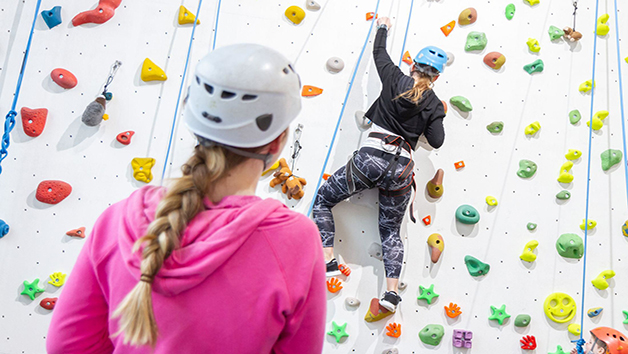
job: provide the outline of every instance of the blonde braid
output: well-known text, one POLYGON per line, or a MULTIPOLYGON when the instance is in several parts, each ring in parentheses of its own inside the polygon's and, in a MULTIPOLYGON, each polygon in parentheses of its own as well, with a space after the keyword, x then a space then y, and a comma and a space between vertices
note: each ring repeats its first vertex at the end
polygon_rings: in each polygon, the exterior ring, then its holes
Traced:
POLYGON ((423 93, 432 88, 432 78, 427 75, 417 71, 416 73, 419 75, 419 79, 415 83, 413 87, 407 91, 400 94, 394 99, 397 99, 403 97, 407 99, 416 104, 419 102, 422 97, 423 93))

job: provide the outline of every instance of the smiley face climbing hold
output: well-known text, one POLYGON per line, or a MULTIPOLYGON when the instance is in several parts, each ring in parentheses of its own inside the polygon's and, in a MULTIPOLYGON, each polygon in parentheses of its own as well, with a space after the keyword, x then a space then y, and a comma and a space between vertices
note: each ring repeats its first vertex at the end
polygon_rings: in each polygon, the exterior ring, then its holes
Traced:
POLYGON ((529 38, 526 42, 526 43, 528 47, 529 51, 537 53, 541 50, 541 48, 538 40, 533 38, 529 38))
POLYGON ((579 159, 582 155, 582 152, 578 150, 573 149, 569 149, 566 155, 565 154, 566 159, 571 160, 575 160, 579 159))
POLYGON ((505 309, 506 305, 504 304, 499 308, 497 308, 493 306, 491 306, 491 316, 489 316, 489 320, 495 320, 500 324, 498 325, 503 325, 504 321, 512 316, 506 313, 505 309))
POLYGON ((508 20, 512 20, 513 16, 514 17, 516 9, 514 4, 511 3, 507 5, 505 9, 505 15, 508 20))
POLYGON ((298 25, 302 22, 305 16, 305 11, 301 8, 298 6, 291 6, 286 9, 285 14, 286 18, 293 23, 293 24, 298 25))
POLYGON ((131 163, 131 166, 133 170, 133 177, 138 181, 146 183, 150 183, 152 181, 153 177, 151 169, 155 164, 155 159, 151 158, 134 158, 131 163))
POLYGON ((460 13, 459 16, 458 20, 459 24, 463 26, 475 23, 477 19, 477 11, 473 8, 467 8, 460 13))
POLYGON ((190 11, 182 5, 179 7, 178 20, 179 25, 190 24, 194 24, 195 19, 196 20, 196 24, 199 25, 201 20, 197 20, 195 15, 190 11))
POLYGON ((537 73, 538 72, 542 72, 544 69, 544 64, 543 60, 539 59, 538 59, 533 62, 524 66, 523 69, 529 74, 537 73))
POLYGON ((306 8, 311 11, 316 11, 320 10, 321 7, 320 4, 315 1, 311 0, 307 0, 309 1, 306 1, 306 8))
POLYGON ((548 31, 550 38, 553 41, 559 39, 564 36, 565 32, 559 28, 555 26, 550 26, 550 27, 548 31))
POLYGON ((124 145, 128 145, 131 143, 131 139, 135 133, 134 131, 126 131, 117 135, 116 140, 120 143, 124 145))
POLYGON ((455 212, 455 216, 458 221, 464 224, 474 224, 478 223, 480 219, 480 215, 478 211, 472 206, 468 205, 460 205, 455 212))
POLYGON ((498 202, 496 198, 492 196, 487 196, 485 199, 486 203, 490 206, 497 206, 498 204, 498 202))
POLYGON ((61 68, 57 68, 53 70, 50 74, 51 78, 56 84, 65 89, 70 89, 75 87, 78 83, 77 78, 69 71, 65 69, 61 68))
MULTIPOLYGON (((587 225, 586 229, 589 230, 590 230, 596 227, 597 223, 596 221, 589 219, 587 225)), ((580 225, 580 229, 584 231, 585 229, 585 221, 584 218, 582 222, 580 225)))
POLYGON ((490 52, 485 56, 483 60, 485 64, 495 70, 499 70, 505 63, 506 59, 504 55, 498 52, 490 52))
POLYGON ((608 282, 607 280, 615 276, 615 272, 612 270, 604 270, 593 280, 592 281, 593 286, 600 290, 604 290, 608 288, 609 286, 608 282))
POLYGON ((604 36, 608 34, 610 30, 610 27, 606 24, 609 19, 609 15, 607 14, 603 14, 605 15, 600 16, 597 21, 597 27, 596 34, 600 36, 604 36))
POLYGON ((443 188, 444 170, 438 169, 433 178, 427 183, 426 188, 428 193, 431 197, 435 199, 440 198, 443 194, 444 190, 443 188))
POLYGON ((332 57, 327 60, 326 65, 327 70, 332 73, 337 73, 341 72, 344 68, 344 62, 341 58, 337 57, 332 57))
POLYGON ((31 137, 38 137, 43 131, 46 123, 48 111, 46 108, 32 109, 26 108, 28 107, 23 107, 21 110, 22 125, 25 134, 31 137))
POLYGON ((531 321, 531 316, 526 314, 520 314, 515 318, 515 322, 514 323, 516 327, 525 327, 529 325, 531 321))
POLYGON ((573 162, 571 161, 567 161, 561 166, 559 176, 557 180, 561 183, 570 183, 573 181, 574 177, 570 172, 573 166, 573 162))
POLYGON ((51 29, 62 23, 61 12, 61 6, 56 6, 49 10, 45 10, 41 12, 41 15, 49 29, 51 29))
POLYGON ((464 259, 467 268, 470 275, 475 277, 487 275, 490 270, 490 265, 486 263, 482 262, 473 256, 467 255, 464 259))
POLYGON ((496 134, 500 133, 503 131, 504 123, 500 121, 496 121, 486 126, 486 127, 489 132, 496 134))
POLYGON ((603 309, 602 307, 595 307, 597 308, 592 308, 587 311, 587 315, 591 318, 596 317, 602 313, 603 309))
POLYGON ((485 33, 481 32, 470 32, 467 37, 465 47, 465 51, 479 51, 483 50, 486 46, 488 42, 487 38, 485 33))
POLYGON ((618 150, 608 149, 601 154, 601 158, 602 166, 603 171, 607 171, 615 165, 621 162, 621 160, 623 156, 622 151, 618 150))
POLYGON ((439 294, 435 293, 434 288, 434 284, 430 284, 432 285, 428 288, 426 288, 421 285, 419 285, 419 295, 417 299, 418 300, 425 300, 428 304, 432 304, 434 300, 434 298, 439 297, 439 294))
POLYGON ((430 256, 432 263, 437 263, 442 254, 444 250, 444 241, 443 237, 439 234, 435 233, 428 237, 427 242, 430 252, 430 256))
POLYGON ((575 336, 580 336, 581 330, 581 329, 580 325, 576 323, 571 323, 573 324, 568 325, 568 332, 575 336))
POLYGON ((473 108, 469 100, 466 98, 462 96, 455 96, 451 98, 450 99, 450 103, 463 112, 469 112, 473 110, 473 108))
POLYGON ((532 123, 525 128, 525 135, 533 135, 537 133, 540 130, 541 126, 539 122, 537 121, 532 123))
POLYGON ((585 93, 590 91, 595 87, 595 83, 590 80, 588 80, 579 85, 579 91, 585 93))
POLYGON ((24 285, 24 289, 21 293, 21 295, 25 295, 27 296, 32 300, 40 293, 44 292, 45 290, 46 289, 40 287, 39 284, 39 280, 37 277, 33 282, 29 283, 28 281, 24 281, 23 284, 24 285))
POLYGON ((537 164, 530 160, 522 159, 519 163, 519 170, 517 171, 517 175, 522 178, 531 178, 535 174, 537 170, 537 164))
POLYGON ((577 307, 575 302, 573 298, 567 294, 558 292, 549 295, 546 299, 544 303, 544 311, 547 317, 551 320, 557 323, 565 323, 571 320, 575 316, 577 307))
POLYGON ((556 195, 556 198, 562 200, 566 200, 570 199, 571 195, 570 191, 564 190, 560 192, 556 195))
POLYGON ((164 70, 158 66, 148 58, 145 59, 142 65, 141 72, 141 80, 145 82, 156 81, 163 81, 167 80, 167 76, 164 70))
POLYGON ((428 324, 419 332, 419 336, 421 341, 425 344, 435 346, 439 345, 444 335, 444 327, 439 324, 428 324))
POLYGON ((57 204, 64 200, 72 191, 72 187, 68 183, 61 181, 47 180, 43 181, 38 185, 36 193, 36 199, 42 203, 51 204, 57 204))
POLYGON ((570 123, 575 125, 576 124, 580 121, 581 117, 579 110, 573 110, 569 112, 569 117, 570 123))
POLYGON ((560 256, 567 258, 579 259, 583 257, 584 249, 583 239, 579 236, 575 234, 571 233, 567 233, 561 235, 556 242, 556 248, 560 256))
POLYGON ((520 259, 527 262, 534 262, 538 256, 533 252, 539 244, 539 242, 535 240, 531 240, 533 241, 530 241, 525 245, 523 253, 520 255, 520 259))

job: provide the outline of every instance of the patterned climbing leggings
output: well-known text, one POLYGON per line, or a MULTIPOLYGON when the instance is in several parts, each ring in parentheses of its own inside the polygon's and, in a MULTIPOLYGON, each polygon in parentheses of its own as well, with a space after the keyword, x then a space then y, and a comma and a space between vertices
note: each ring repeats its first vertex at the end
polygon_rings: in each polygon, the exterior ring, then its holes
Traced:
MULTIPOLYGON (((379 200, 379 230, 383 253, 384 266, 387 278, 399 278, 402 268, 404 252, 404 247, 400 235, 400 227, 411 196, 410 192, 400 196, 391 197, 384 195, 380 191, 379 200)), ((343 200, 358 192, 364 190, 369 187, 356 177, 355 182, 356 191, 351 195, 348 190, 345 165, 330 176, 318 191, 313 209, 313 220, 317 225, 321 234, 323 247, 333 247, 335 231, 335 227, 331 208, 343 200)), ((388 160, 370 154, 373 149, 363 148, 354 157, 356 168, 373 181, 377 180, 384 172, 388 166, 388 160)), ((412 173, 402 181, 398 178, 411 160, 401 157, 395 171, 389 171, 387 175, 378 182, 377 188, 385 188, 389 182, 389 190, 398 190, 412 183, 412 173)))

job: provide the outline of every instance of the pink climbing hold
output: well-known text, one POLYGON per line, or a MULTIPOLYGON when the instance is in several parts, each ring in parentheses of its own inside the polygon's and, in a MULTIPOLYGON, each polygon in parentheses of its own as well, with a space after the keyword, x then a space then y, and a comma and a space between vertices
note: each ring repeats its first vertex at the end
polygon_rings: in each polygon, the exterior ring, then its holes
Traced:
POLYGON ((21 110, 22 123, 25 134, 31 137, 37 137, 42 133, 45 126, 48 112, 47 108, 30 109, 24 106, 21 110))
POLYGON ((124 145, 129 145, 132 137, 135 133, 134 131, 126 131, 117 135, 117 141, 124 145))
POLYGON ((42 203, 53 204, 57 204, 64 200, 72 191, 72 187, 68 183, 61 181, 47 180, 43 181, 38 185, 36 193, 36 199, 42 203))
POLYGON ((78 82, 77 78, 70 72, 68 70, 60 68, 55 68, 51 73, 51 79, 60 86, 66 89, 70 89, 76 86, 78 82))
POLYGON ((72 21, 73 26, 78 26, 87 23, 93 23, 100 24, 104 23, 113 17, 115 13, 115 9, 119 6, 122 0, 100 0, 98 5, 95 9, 83 12, 80 13, 73 18, 72 21))

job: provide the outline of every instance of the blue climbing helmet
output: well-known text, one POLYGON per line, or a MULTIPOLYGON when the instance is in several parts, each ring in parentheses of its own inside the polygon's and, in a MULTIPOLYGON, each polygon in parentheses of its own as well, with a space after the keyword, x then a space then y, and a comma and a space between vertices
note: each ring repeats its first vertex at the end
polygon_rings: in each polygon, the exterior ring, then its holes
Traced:
POLYGON ((431 76, 436 76, 443 72, 445 66, 447 62, 447 54, 441 49, 437 47, 433 46, 429 46, 424 48, 418 53, 414 59, 416 69, 422 72, 431 76), (425 70, 424 65, 431 67, 437 71, 437 74, 430 70, 425 70))

